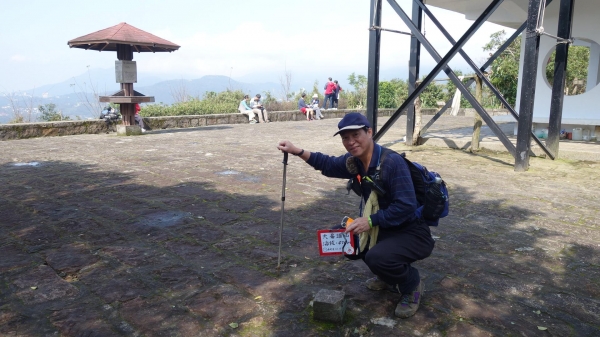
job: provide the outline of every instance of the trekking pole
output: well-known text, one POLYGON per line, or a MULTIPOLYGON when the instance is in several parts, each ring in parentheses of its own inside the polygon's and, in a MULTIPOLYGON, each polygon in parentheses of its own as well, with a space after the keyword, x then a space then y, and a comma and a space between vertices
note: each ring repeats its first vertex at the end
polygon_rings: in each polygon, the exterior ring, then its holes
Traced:
POLYGON ((282 240, 282 236, 284 217, 284 206, 285 200, 286 178, 286 168, 288 160, 288 153, 284 151, 283 168, 283 176, 282 193, 281 202, 282 200, 281 209, 281 219, 279 233, 279 241, 278 262, 277 267, 278 271, 280 269, 281 253, 282 240))

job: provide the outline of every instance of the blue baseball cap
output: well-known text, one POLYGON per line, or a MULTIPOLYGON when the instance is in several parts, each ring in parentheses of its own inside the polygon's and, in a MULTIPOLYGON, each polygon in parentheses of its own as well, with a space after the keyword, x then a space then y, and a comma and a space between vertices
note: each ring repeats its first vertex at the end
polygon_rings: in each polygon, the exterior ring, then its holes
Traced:
POLYGON ((346 114, 338 124, 338 132, 335 133, 334 136, 338 135, 341 132, 347 130, 352 130, 364 128, 364 127, 371 128, 370 124, 365 116, 356 112, 346 114))

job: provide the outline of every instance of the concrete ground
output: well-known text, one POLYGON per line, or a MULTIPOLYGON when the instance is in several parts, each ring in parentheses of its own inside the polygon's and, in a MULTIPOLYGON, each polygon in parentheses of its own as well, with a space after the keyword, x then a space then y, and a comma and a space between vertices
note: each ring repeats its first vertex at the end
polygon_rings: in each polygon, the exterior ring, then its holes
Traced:
MULTIPOLYGON (((344 151, 339 138, 332 137, 339 119, 247 125, 229 125, 155 131, 136 137, 120 137, 110 134, 41 138, 0 142, 0 336, 600 336, 600 162, 532 158, 530 171, 516 174, 513 169, 514 160, 507 153, 488 150, 476 154, 444 147, 422 146, 408 149, 400 143, 404 119, 380 141, 443 175, 451 193, 451 214, 432 230, 437 245, 431 257, 416 263, 427 286, 419 312, 410 319, 397 319, 392 315, 399 295, 367 290, 362 283, 372 275, 362 262, 336 257, 319 257, 315 231, 337 225, 344 215, 356 216, 358 197, 346 195, 345 181, 326 178, 292 156, 288 166, 281 270, 277 270, 278 233, 281 213, 282 155, 275 148, 277 141, 286 137, 304 148, 340 156, 344 151), (311 300, 320 289, 343 290, 349 303, 344 324, 323 323, 312 318, 311 300)), ((445 117, 434 125, 428 137, 455 144, 472 119, 445 117)))
MULTIPOLYGON (((473 127, 473 117, 443 117, 440 125, 436 125, 440 122, 436 122, 435 126, 424 135, 423 143, 430 146, 447 147, 468 150, 471 146, 473 127)), ((600 142, 596 142, 560 140, 558 159, 600 161, 600 142)), ((506 152, 505 147, 489 128, 484 124, 481 130, 481 147, 494 151, 506 152)), ((509 138, 516 147, 516 136, 514 136, 514 128, 517 123, 511 123, 501 122, 498 125, 509 138)), ((532 150, 534 155, 545 157, 545 153, 532 139, 532 150)), ((428 121, 431 116, 424 116, 423 126, 428 121)), ((545 139, 540 140, 545 144, 545 139)))

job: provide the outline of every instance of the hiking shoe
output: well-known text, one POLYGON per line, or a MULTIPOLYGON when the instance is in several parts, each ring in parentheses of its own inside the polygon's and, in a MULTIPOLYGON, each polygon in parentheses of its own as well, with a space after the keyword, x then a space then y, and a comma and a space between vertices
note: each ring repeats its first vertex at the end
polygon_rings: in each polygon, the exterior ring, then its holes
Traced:
POLYGON ((420 301, 424 290, 424 284, 421 280, 416 289, 412 292, 407 294, 403 294, 400 301, 397 306, 395 310, 395 316, 402 318, 407 318, 413 316, 419 308, 420 301))
POLYGON ((258 123, 254 120, 252 120, 248 123, 251 124, 255 124, 258 123))
POLYGON ((381 280, 376 276, 365 281, 365 286, 369 289, 375 291, 388 290, 392 287, 391 286, 381 280))

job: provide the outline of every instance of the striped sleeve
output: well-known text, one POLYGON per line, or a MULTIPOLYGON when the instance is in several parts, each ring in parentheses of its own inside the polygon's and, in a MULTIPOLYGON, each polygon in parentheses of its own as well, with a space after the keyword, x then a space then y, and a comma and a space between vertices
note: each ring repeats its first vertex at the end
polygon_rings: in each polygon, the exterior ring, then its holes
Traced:
POLYGON ((306 162, 310 165, 316 170, 320 170, 322 174, 328 177, 341 178, 353 178, 346 168, 346 159, 351 155, 347 152, 345 155, 337 157, 330 156, 317 152, 311 152, 310 159, 306 162))

